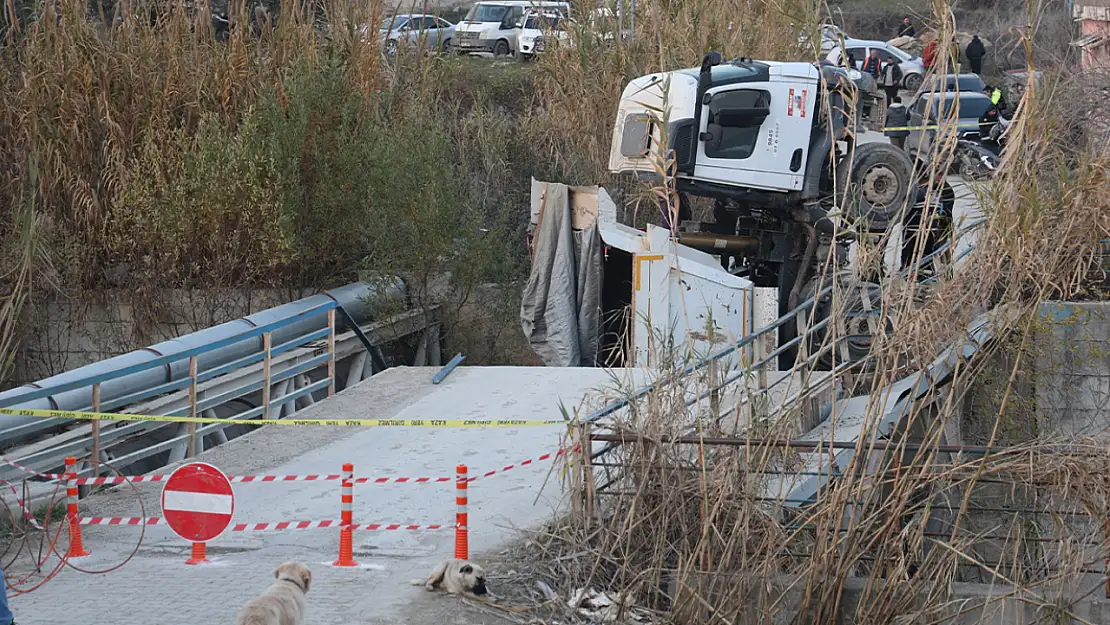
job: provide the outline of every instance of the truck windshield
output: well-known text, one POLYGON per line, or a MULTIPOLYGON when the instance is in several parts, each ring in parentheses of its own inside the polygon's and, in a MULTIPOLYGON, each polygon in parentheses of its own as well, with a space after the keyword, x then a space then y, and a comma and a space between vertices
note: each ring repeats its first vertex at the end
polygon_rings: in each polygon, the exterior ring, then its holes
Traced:
POLYGON ((509 9, 509 6, 490 4, 482 4, 480 3, 473 6, 465 18, 467 22, 501 22, 509 9))

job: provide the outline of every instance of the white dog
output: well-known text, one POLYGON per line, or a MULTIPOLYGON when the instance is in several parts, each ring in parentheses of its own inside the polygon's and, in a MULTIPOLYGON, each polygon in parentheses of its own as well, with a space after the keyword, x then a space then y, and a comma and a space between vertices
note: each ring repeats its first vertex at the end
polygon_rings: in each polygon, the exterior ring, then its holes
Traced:
MULTIPOLYGON (((428 591, 434 591, 440 586, 450 594, 460 594, 474 597, 487 595, 485 573, 481 566, 465 560, 455 559, 450 559, 440 562, 435 568, 423 584, 428 591)), ((419 584, 420 580, 414 580, 414 584, 419 584)))
POLYGON ((298 562, 286 562, 273 571, 276 580, 264 593, 247 604, 238 618, 238 625, 304 625, 305 603, 305 596, 311 585, 312 574, 305 564, 298 562))

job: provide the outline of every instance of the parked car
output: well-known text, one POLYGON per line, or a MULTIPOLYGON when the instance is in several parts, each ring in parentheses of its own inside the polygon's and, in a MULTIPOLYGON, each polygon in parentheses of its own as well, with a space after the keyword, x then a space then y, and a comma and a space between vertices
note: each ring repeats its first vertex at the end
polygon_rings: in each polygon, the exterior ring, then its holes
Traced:
POLYGON ((390 55, 395 54, 400 46, 414 46, 430 50, 447 51, 452 44, 455 28, 454 24, 437 16, 420 14, 406 14, 384 19, 378 28, 385 52, 390 55))
MULTIPOLYGON (((851 39, 844 31, 834 24, 822 24, 820 32, 820 47, 821 51, 826 53, 842 39, 851 39)), ((804 29, 799 35, 797 41, 797 45, 803 47, 807 45, 809 40, 809 34, 804 29)))
POLYGON ((977 74, 971 73, 963 74, 949 74, 942 76, 932 75, 924 82, 918 92, 918 96, 928 93, 937 92, 959 91, 964 93, 971 92, 983 92, 987 84, 977 74))
POLYGON ((524 19, 518 34, 517 47, 518 54, 524 60, 528 60, 543 52, 547 42, 553 38, 563 42, 569 42, 568 28, 570 24, 569 18, 564 18, 556 13, 530 13, 524 19))
MULTIPOLYGON (((880 59, 885 63, 894 60, 898 63, 903 75, 902 83, 905 89, 916 92, 923 82, 925 69, 921 59, 913 56, 898 48, 881 41, 871 40, 846 39, 843 46, 852 56, 855 61, 855 69, 861 69, 865 59, 869 57, 872 50, 876 50, 880 59)), ((842 47, 838 44, 831 47, 826 58, 835 64, 840 65, 842 61, 842 47)))
POLYGON ((557 13, 565 17, 570 16, 570 4, 564 1, 546 0, 484 0, 474 4, 466 16, 458 25, 456 47, 460 53, 491 53, 498 57, 517 53, 516 49, 521 21, 528 12, 557 13))
POLYGON ((925 93, 917 99, 910 110, 909 125, 911 129, 905 147, 911 157, 927 160, 929 156, 939 141, 948 140, 954 131, 957 140, 961 139, 978 141, 980 137, 980 118, 994 107, 989 97, 981 92, 964 92, 951 91, 942 93, 925 93), (942 122, 942 127, 938 128, 938 122, 942 122), (951 121, 954 112, 956 119, 951 121))

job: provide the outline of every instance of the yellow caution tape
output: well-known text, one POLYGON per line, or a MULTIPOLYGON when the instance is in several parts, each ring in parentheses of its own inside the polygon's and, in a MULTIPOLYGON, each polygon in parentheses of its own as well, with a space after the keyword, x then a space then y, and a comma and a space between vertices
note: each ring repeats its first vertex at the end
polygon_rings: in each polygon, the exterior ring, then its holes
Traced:
POLYGON ((932 126, 917 126, 895 127, 886 127, 882 128, 882 132, 891 131, 902 131, 925 130, 934 130, 939 128, 939 126, 934 125, 932 126))
POLYGON ((208 424, 222 423, 227 424, 244 424, 259 425, 266 424, 308 426, 380 427, 478 428, 499 427, 516 427, 568 425, 566 420, 534 420, 512 419, 473 420, 455 419, 284 419, 258 420, 129 414, 33 409, 0 409, 0 414, 44 418, 59 418, 89 420, 166 422, 208 424))

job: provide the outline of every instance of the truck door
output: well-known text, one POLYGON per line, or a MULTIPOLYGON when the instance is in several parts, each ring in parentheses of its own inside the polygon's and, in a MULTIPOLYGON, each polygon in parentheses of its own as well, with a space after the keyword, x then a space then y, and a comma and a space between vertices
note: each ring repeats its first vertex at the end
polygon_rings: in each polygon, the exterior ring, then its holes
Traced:
POLYGON ((815 101, 815 88, 805 83, 762 83, 726 85, 708 90, 703 100, 694 177, 708 182, 778 191, 793 191, 801 189, 815 101))

